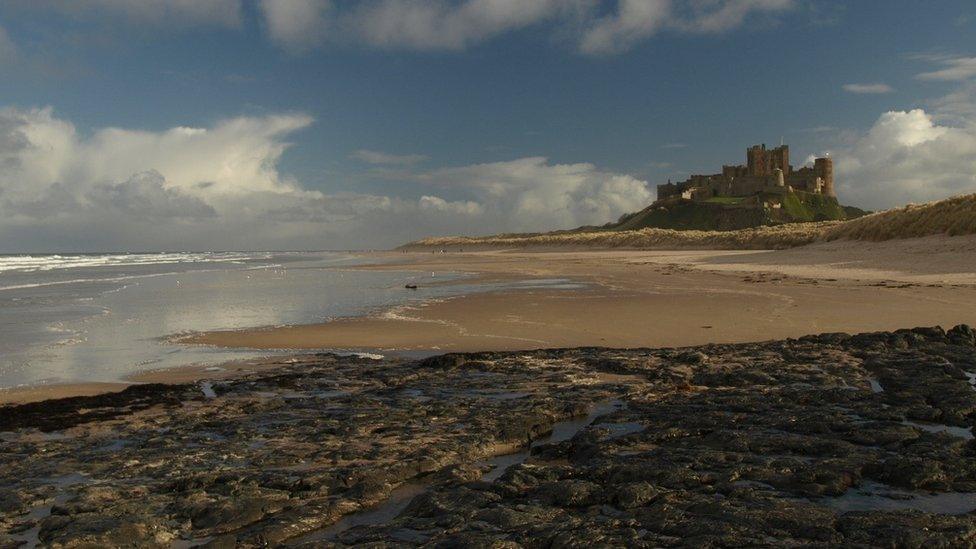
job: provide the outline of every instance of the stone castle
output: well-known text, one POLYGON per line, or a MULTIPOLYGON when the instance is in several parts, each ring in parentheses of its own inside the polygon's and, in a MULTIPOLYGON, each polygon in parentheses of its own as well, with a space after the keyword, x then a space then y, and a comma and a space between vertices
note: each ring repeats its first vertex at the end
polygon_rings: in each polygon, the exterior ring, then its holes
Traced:
POLYGON ((711 175, 692 175, 687 181, 657 185, 658 200, 676 199, 681 198, 700 201, 723 197, 748 197, 766 194, 782 194, 789 191, 799 191, 835 197, 832 160, 828 157, 816 158, 813 166, 794 170, 789 161, 789 147, 784 145, 767 150, 765 144, 747 148, 747 165, 723 166, 722 173, 711 175))

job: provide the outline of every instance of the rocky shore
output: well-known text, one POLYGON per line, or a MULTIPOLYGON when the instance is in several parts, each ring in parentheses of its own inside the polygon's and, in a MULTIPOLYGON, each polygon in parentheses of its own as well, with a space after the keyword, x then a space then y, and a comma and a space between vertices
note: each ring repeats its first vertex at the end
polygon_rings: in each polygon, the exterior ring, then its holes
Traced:
POLYGON ((855 335, 829 334, 784 341, 674 349, 574 349, 444 355, 419 361, 383 360, 322 354, 281 359, 278 369, 234 380, 184 385, 138 385, 119 393, 0 408, 0 547, 191 546, 440 546, 509 547, 838 545, 927 547, 976 545, 976 447, 971 430, 976 422, 976 333, 966 326, 855 335))

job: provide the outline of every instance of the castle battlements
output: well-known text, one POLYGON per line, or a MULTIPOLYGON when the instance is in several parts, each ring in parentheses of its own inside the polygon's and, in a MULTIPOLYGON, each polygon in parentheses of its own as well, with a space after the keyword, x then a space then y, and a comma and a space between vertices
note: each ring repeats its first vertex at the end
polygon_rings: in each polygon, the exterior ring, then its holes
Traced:
POLYGON ((693 175, 687 180, 677 183, 669 183, 657 186, 658 200, 680 198, 701 201, 721 197, 746 197, 767 193, 775 194, 793 190, 835 197, 832 159, 828 157, 816 158, 813 166, 796 169, 789 163, 789 148, 786 144, 770 150, 764 144, 749 147, 746 152, 746 165, 723 165, 721 173, 710 175, 693 175))

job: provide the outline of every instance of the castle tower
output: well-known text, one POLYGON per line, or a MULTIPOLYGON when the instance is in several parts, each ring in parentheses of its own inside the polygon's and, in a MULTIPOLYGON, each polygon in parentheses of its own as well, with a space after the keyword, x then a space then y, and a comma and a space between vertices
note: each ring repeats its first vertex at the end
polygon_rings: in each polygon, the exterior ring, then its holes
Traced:
POLYGON ((823 179, 823 194, 827 196, 836 197, 834 185, 834 180, 832 159, 828 157, 815 159, 814 170, 817 175, 823 179))
POLYGON ((776 186, 781 187, 785 187, 785 182, 784 173, 781 168, 777 167, 774 171, 776 186))
POLYGON ((755 145, 747 149, 747 174, 753 176, 763 176, 768 175, 767 162, 767 156, 765 144, 760 145, 755 145))
POLYGON ((789 160, 789 145, 782 145, 768 152, 769 159, 767 163, 768 169, 772 170, 778 168, 782 170, 785 175, 789 175, 791 171, 789 160))

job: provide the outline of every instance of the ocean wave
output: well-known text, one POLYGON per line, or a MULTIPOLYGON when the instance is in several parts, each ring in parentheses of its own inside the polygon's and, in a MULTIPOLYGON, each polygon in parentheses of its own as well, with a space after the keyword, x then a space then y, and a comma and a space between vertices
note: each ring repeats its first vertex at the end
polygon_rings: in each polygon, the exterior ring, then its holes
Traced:
POLYGON ((233 252, 168 252, 162 253, 128 254, 86 254, 64 255, 59 254, 41 255, 0 255, 0 272, 32 272, 89 267, 122 266, 149 265, 189 263, 236 262, 251 260, 270 259, 273 255, 268 252, 253 253, 233 252))

